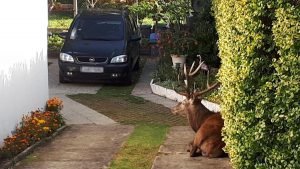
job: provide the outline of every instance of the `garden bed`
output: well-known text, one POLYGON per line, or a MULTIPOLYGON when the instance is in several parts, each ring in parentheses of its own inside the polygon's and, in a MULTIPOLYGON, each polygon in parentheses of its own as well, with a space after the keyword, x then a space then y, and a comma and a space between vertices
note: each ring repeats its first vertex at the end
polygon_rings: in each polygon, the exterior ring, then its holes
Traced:
MULTIPOLYGON (((160 96, 165 97, 171 100, 173 100, 179 102, 183 101, 185 98, 185 97, 175 92, 174 90, 163 87, 154 83, 153 82, 153 78, 150 83, 150 86, 153 93, 160 96)), ((202 104, 208 108, 210 110, 215 112, 219 112, 220 110, 220 105, 206 100, 202 100, 202 104)))
POLYGON ((45 144, 50 141, 62 132, 67 126, 68 125, 63 125, 55 132, 51 135, 41 140, 30 146, 14 157, 10 159, 5 159, 7 160, 0 161, 0 169, 7 169, 12 167, 18 162, 22 160, 28 155, 32 153, 36 148, 45 144))

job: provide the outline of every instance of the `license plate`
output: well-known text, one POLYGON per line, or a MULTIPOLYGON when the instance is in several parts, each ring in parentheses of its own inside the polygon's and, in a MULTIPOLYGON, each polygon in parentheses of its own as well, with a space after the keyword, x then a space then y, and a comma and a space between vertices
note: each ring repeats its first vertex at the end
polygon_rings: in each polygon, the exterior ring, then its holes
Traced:
POLYGON ((85 66, 81 67, 80 71, 84 73, 103 73, 104 70, 103 67, 88 67, 85 66))

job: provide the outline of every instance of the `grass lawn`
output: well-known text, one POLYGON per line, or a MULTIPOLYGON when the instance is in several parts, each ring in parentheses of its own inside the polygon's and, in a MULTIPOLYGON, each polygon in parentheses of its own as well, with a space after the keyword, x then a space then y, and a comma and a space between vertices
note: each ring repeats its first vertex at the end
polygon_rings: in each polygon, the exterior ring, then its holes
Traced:
POLYGON ((145 124, 141 123, 136 125, 135 130, 129 138, 125 145, 122 148, 122 149, 116 156, 110 167, 112 169, 147 169, 151 168, 153 160, 157 153, 158 148, 162 143, 164 141, 168 126, 164 125, 152 124, 145 124))
MULTIPOLYGON (((167 131, 170 126, 183 125, 187 125, 187 119, 180 116, 176 116, 171 113, 169 109, 161 105, 153 103, 142 98, 130 95, 134 85, 128 86, 113 86, 104 85, 98 92, 97 94, 80 94, 68 96, 71 98, 105 115, 122 124, 128 124, 135 125, 135 130, 123 146, 118 154, 117 154, 110 167, 112 169, 150 169, 159 147, 163 143, 167 131)), ((133 77, 139 77, 138 74, 133 77)))
POLYGON ((55 28, 68 29, 73 19, 73 17, 72 13, 60 12, 62 13, 49 13, 48 20, 48 27, 51 28, 55 28))

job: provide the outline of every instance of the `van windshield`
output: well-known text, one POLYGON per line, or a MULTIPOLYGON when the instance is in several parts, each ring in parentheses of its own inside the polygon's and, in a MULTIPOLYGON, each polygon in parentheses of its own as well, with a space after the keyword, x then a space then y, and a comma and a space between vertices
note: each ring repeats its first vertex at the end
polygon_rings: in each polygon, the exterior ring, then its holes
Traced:
POLYGON ((77 21, 74 26, 71 33, 70 39, 91 40, 108 40, 106 41, 113 40, 122 40, 124 32, 123 27, 123 23, 119 20, 108 20, 108 18, 104 18, 104 19, 100 18, 94 19, 96 18, 90 19, 83 18, 78 20, 77 21))

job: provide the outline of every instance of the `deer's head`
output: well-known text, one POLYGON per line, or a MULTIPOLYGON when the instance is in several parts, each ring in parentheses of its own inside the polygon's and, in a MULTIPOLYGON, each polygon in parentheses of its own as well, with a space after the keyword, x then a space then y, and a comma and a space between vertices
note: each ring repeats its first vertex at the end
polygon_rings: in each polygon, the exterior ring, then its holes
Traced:
POLYGON ((219 87, 220 83, 218 82, 214 84, 210 85, 209 82, 209 70, 207 65, 202 61, 201 62, 201 57, 200 57, 198 66, 195 69, 195 63, 194 61, 191 67, 188 72, 186 65, 184 63, 184 81, 183 85, 182 85, 185 90, 182 92, 175 91, 179 94, 185 96, 186 99, 179 103, 173 108, 171 110, 172 113, 177 115, 186 116, 188 113, 193 112, 199 112, 199 110, 201 110, 205 111, 206 109, 202 103, 201 102, 203 98, 203 95, 212 90, 218 87, 219 87), (197 89, 193 88, 193 79, 197 76, 200 71, 206 71, 207 79, 206 78, 207 83, 207 87, 206 89, 201 91, 197 91, 197 89))

